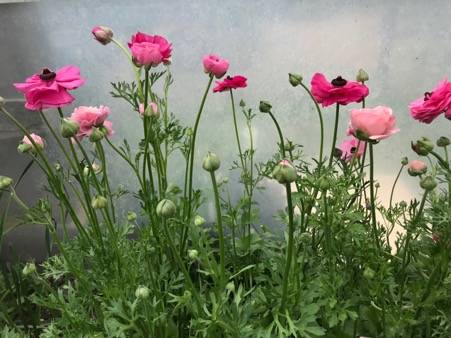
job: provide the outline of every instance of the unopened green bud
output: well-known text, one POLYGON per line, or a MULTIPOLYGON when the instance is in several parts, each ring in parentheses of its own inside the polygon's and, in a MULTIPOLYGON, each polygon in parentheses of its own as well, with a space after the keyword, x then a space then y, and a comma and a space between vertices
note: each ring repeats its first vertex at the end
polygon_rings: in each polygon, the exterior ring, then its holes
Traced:
POLYGON ((289 81, 292 86, 295 87, 301 84, 303 80, 303 77, 301 75, 293 73, 289 73, 289 81))
POLYGON ((36 272, 36 267, 34 263, 30 262, 28 264, 27 262, 22 271, 22 273, 24 276, 28 276, 36 272))
POLYGON ((32 145, 25 143, 20 143, 17 148, 17 150, 21 153, 28 153, 33 147, 32 145))
POLYGON ((206 156, 204 157, 202 165, 203 169, 207 171, 212 172, 216 171, 220 166, 220 161, 219 157, 215 154, 211 152, 208 152, 206 156))
POLYGON ((375 275, 375 271, 369 267, 367 267, 364 269, 363 276, 367 279, 373 279, 375 275))
POLYGON ((260 112, 264 113, 268 113, 270 112, 272 107, 270 103, 267 101, 260 101, 259 108, 260 112))
POLYGON ((141 286, 136 289, 135 294, 136 298, 141 299, 147 299, 149 297, 150 291, 147 287, 143 286, 141 286))
POLYGON ((104 197, 100 195, 98 195, 92 199, 91 204, 92 208, 97 209, 102 209, 106 207, 108 203, 107 199, 104 197))
POLYGON ((61 123, 61 133, 62 137, 66 138, 70 138, 75 136, 78 132, 80 127, 78 123, 76 121, 66 118, 64 118, 61 123))
POLYGON ((407 202, 403 201, 402 200, 399 204, 400 207, 402 208, 406 208, 407 206, 407 202))
POLYGON ((419 155, 423 156, 427 156, 433 149, 435 145, 427 138, 423 137, 415 143, 411 142, 411 146, 413 151, 414 151, 419 155))
POLYGON ((198 251, 194 249, 190 250, 188 250, 188 257, 192 260, 196 260, 198 257, 198 251))
POLYGON ((137 218, 137 214, 135 212, 129 211, 128 210, 127 216, 127 220, 130 222, 134 222, 137 218))
POLYGON ((103 131, 98 128, 93 128, 93 129, 89 137, 89 140, 92 142, 97 142, 103 139, 105 135, 103 131))
POLYGON ((9 188, 12 184, 13 183, 13 179, 9 177, 4 176, 0 176, 0 189, 5 189, 9 188))
POLYGON ((293 142, 289 141, 285 143, 284 144, 284 150, 290 152, 288 151, 292 151, 294 150, 294 146, 293 142))
POLYGON ((198 227, 203 226, 206 222, 206 221, 202 216, 198 215, 196 215, 194 219, 194 224, 198 227))
POLYGON ((375 183, 375 188, 378 189, 380 188, 380 183, 378 182, 375 183))
POLYGON ((408 164, 408 158, 407 157, 403 157, 401 160, 401 164, 405 166, 406 165, 408 164))
POLYGON ((226 290, 228 290, 230 292, 234 292, 235 290, 235 285, 233 281, 232 281, 226 284, 226 290))
POLYGON ((427 167, 426 163, 423 162, 418 160, 414 160, 410 162, 408 166, 408 172, 410 176, 417 176, 425 174, 427 171, 427 167))
POLYGON ((360 68, 357 74, 356 79, 359 82, 365 82, 369 80, 369 76, 367 72, 365 70, 361 69, 360 68))
POLYGON ((177 210, 176 205, 171 200, 167 199, 163 199, 157 204, 156 211, 157 215, 165 218, 174 216, 177 210))
POLYGON ((186 131, 186 135, 188 136, 192 136, 193 134, 193 129, 191 128, 187 128, 186 131))
POLYGON ((420 184, 421 188, 422 188, 427 191, 431 191, 436 188, 437 184, 436 180, 431 176, 429 175, 427 176, 425 176, 422 180, 421 178, 420 184))
POLYGON ((285 160, 280 161, 275 167, 272 173, 273 178, 277 180, 279 183, 283 184, 287 184, 292 182, 296 180, 297 175, 296 170, 290 161, 285 159, 285 160))
POLYGON ((436 143, 438 147, 445 147, 449 145, 451 144, 449 143, 451 143, 449 138, 443 136, 439 138, 436 143))
POLYGON ((246 104, 244 100, 242 98, 239 103, 239 106, 243 108, 244 106, 245 108, 246 104))

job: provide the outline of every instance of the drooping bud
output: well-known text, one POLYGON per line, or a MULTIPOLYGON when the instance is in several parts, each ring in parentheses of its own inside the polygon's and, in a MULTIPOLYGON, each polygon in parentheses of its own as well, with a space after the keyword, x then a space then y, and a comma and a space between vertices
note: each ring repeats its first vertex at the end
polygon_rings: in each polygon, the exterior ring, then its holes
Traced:
POLYGON ((260 101, 259 108, 260 112, 264 113, 268 113, 270 112, 272 107, 270 103, 267 101, 260 101))
POLYGON ((433 150, 434 146, 434 145, 428 138, 424 137, 420 138, 416 143, 411 142, 411 146, 413 151, 415 151, 418 155, 422 156, 426 156, 433 150))
POLYGON ((13 179, 9 177, 4 176, 0 176, 0 190, 6 189, 10 187, 12 185, 13 181, 13 179))
POLYGON ((285 160, 280 161, 275 167, 272 173, 273 178, 277 180, 279 183, 283 184, 287 184, 295 181, 297 176, 296 170, 293 165, 290 161, 285 159, 285 160))
POLYGON ((194 249, 190 250, 188 250, 188 257, 192 260, 196 260, 198 257, 198 251, 194 249))
POLYGON ((292 86, 295 87, 301 84, 302 83, 303 77, 301 75, 293 73, 289 73, 289 81, 292 86))
POLYGON ((365 70, 361 69, 360 68, 356 76, 356 81, 361 82, 365 82, 369 80, 369 76, 367 72, 365 70))
POLYGON ((426 173, 427 169, 427 167, 426 163, 423 162, 418 160, 414 160, 410 162, 408 166, 408 171, 409 175, 414 176, 418 176, 426 173))
POLYGON ((436 188, 437 184, 436 180, 433 177, 429 175, 427 176, 425 176, 420 182, 420 187, 427 191, 431 191, 436 188))
POLYGON ((449 143, 451 143, 449 138, 442 136, 437 140, 437 142, 436 143, 438 147, 445 147, 449 145, 451 144, 449 143))
POLYGON ((156 211, 157 215, 161 217, 166 218, 174 216, 177 210, 176 205, 171 200, 167 199, 163 199, 157 204, 156 211))
POLYGON ((135 294, 136 298, 141 299, 146 299, 148 298, 150 294, 150 290, 146 287, 144 286, 140 286, 136 289, 135 294))
POLYGON ((105 45, 111 42, 113 37, 113 32, 109 27, 103 26, 96 26, 92 29, 92 33, 95 39, 102 44, 105 45))
POLYGON ((403 201, 402 200, 399 204, 400 207, 402 208, 406 208, 407 206, 407 202, 403 201))
POLYGON ((202 216, 198 215, 196 215, 194 219, 194 224, 198 227, 199 227, 203 226, 206 222, 206 221, 202 216))
POLYGON ((214 153, 210 152, 209 151, 205 157, 204 157, 202 165, 203 169, 209 172, 213 172, 220 168, 220 160, 218 156, 214 153))
POLYGON ((130 222, 134 222, 137 218, 137 214, 135 212, 129 211, 128 210, 127 216, 127 220, 130 222))
POLYGON ((28 264, 27 262, 22 271, 22 273, 24 276, 28 276, 36 272, 36 265, 34 263, 30 262, 28 264))
POLYGON ((103 131, 98 128, 92 128, 92 131, 89 137, 89 139, 90 141, 95 143, 96 142, 100 142, 98 141, 102 140, 105 135, 103 131))
POLYGON ((100 195, 98 195, 92 199, 91 204, 92 208, 97 209, 102 209, 106 207, 108 203, 107 199, 104 197, 100 195))
POLYGON ((65 117, 62 121, 61 126, 61 133, 62 137, 66 138, 70 138, 75 136, 78 132, 80 127, 78 123, 76 121, 66 118, 65 117))

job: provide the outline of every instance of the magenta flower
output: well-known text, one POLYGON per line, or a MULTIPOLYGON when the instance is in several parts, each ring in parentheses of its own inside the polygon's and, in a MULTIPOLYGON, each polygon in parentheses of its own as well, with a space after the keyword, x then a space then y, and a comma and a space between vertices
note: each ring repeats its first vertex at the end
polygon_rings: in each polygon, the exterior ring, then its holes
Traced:
POLYGON ((139 66, 157 66, 161 63, 165 64, 169 64, 172 51, 172 46, 164 37, 157 35, 150 35, 138 32, 132 36, 131 40, 128 44, 131 51, 134 62, 139 66))
POLYGON ((423 97, 416 100, 410 103, 409 106, 411 116, 415 119, 428 124, 430 123, 442 113, 444 112, 446 118, 451 119, 451 82, 447 81, 447 79, 445 79, 439 83, 434 90, 430 92, 426 92, 423 97))
POLYGON ((232 77, 228 76, 222 81, 216 81, 216 85, 213 90, 213 92, 221 92, 232 89, 243 88, 247 87, 247 78, 243 76, 239 75, 237 75, 232 77))
POLYGON ((78 123, 80 127, 78 132, 76 136, 78 140, 82 140, 85 136, 90 136, 94 128, 105 127, 107 132, 107 136, 111 136, 113 133, 112 127, 112 123, 106 120, 110 113, 110 109, 105 106, 94 107, 90 106, 81 106, 76 108, 75 108, 70 118, 78 123))
POLYGON ((15 83, 14 85, 16 89, 24 94, 26 99, 25 108, 36 111, 48 108, 57 108, 66 106, 74 101, 74 97, 69 94, 68 91, 79 87, 84 83, 84 79, 80 75, 80 69, 74 66, 70 65, 62 68, 54 72, 46 68, 42 72, 41 74, 35 74, 27 78, 25 83, 15 83))
POLYGON ((205 55, 203 58, 203 64, 205 73, 211 74, 215 76, 216 78, 220 78, 225 75, 228 69, 229 65, 229 64, 228 60, 220 58, 220 57, 214 54, 209 54, 211 55, 205 55))
POLYGON ((353 102, 361 102, 369 93, 369 89, 363 84, 353 81, 348 81, 339 76, 330 82, 326 79, 324 75, 320 73, 315 73, 311 81, 311 92, 317 102, 322 104, 323 108, 336 103, 343 105, 346 105, 353 102))
POLYGON ((352 135, 362 140, 371 140, 378 141, 389 137, 399 131, 396 127, 396 118, 393 116, 391 107, 378 106, 374 108, 369 108, 355 109, 351 110, 350 122, 348 130, 348 134, 352 135))
POLYGON ((364 153, 366 145, 366 141, 360 141, 356 138, 352 136, 353 137, 349 137, 342 142, 338 148, 342 151, 341 159, 347 162, 351 161, 353 157, 358 158, 360 158, 364 153))

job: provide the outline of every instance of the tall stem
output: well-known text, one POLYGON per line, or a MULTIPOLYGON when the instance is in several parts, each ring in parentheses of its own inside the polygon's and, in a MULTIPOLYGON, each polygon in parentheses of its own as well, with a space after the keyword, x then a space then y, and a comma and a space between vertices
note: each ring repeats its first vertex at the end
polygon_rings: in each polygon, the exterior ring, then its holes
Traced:
POLYGON ((335 151, 335 150, 337 135, 339 120, 339 108, 340 106, 337 102, 336 107, 335 121, 334 128, 334 132, 333 136, 331 152, 329 160, 329 166, 330 168, 332 164, 335 151))
POLYGON ((390 210, 392 208, 392 204, 394 192, 395 188, 401 174, 404 167, 404 164, 402 164, 401 168, 399 170, 392 187, 390 195, 389 206, 390 210))
POLYGON ((210 172, 214 192, 217 224, 219 238, 220 254, 220 267, 221 273, 220 280, 223 285, 226 278, 225 277, 225 255, 224 234, 223 227, 222 223, 221 208, 218 189, 214 171, 210 172))
POLYGON ((291 187, 290 183, 287 183, 286 186, 287 202, 289 222, 288 237, 288 242, 285 267, 283 279, 282 297, 281 306, 281 312, 284 313, 286 302, 287 296, 289 275, 291 267, 292 258, 293 252, 294 230, 293 213, 292 201, 291 192, 291 187))
POLYGON ((279 140, 280 152, 282 157, 285 158, 285 151, 284 140, 282 132, 280 127, 277 121, 272 112, 268 112, 275 125, 279 136, 279 140))
POLYGON ((376 209, 375 201, 374 184, 374 163, 373 148, 373 144, 369 142, 370 165, 370 188, 371 210, 371 216, 372 230, 375 242, 378 249, 380 249, 379 238, 378 240, 377 230, 376 209))

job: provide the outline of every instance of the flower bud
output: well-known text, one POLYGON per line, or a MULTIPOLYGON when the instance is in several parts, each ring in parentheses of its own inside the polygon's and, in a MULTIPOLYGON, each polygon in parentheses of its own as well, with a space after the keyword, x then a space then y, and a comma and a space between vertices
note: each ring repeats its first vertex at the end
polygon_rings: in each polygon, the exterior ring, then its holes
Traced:
POLYGON ((22 273, 24 276, 28 276, 36 272, 36 268, 35 264, 31 262, 28 263, 27 262, 22 271, 22 273))
POLYGON ((89 140, 94 143, 99 141, 102 140, 105 135, 103 131, 99 128, 92 128, 92 131, 89 137, 89 140))
POLYGON ((92 33, 95 39, 102 44, 105 45, 111 42, 113 37, 113 32, 109 27, 103 26, 96 26, 92 29, 92 33))
POLYGON ((18 152, 23 153, 28 153, 33 147, 32 145, 24 143, 20 143, 17 148, 18 152))
POLYGON ((367 279, 373 279, 375 275, 375 271, 369 267, 367 267, 364 269, 363 276, 367 279))
POLYGON ((436 180, 433 177, 429 175, 427 176, 425 176, 420 182, 420 187, 427 191, 431 191, 436 188, 437 184, 436 180))
POLYGON ((235 290, 235 285, 233 281, 232 281, 226 284, 226 290, 228 290, 230 292, 234 292, 235 290))
POLYGON ((423 174, 426 173, 427 169, 427 165, 423 162, 418 160, 414 160, 410 162, 408 166, 408 171, 409 175, 414 176, 418 176, 423 174))
POLYGON ((437 140, 437 142, 436 143, 438 147, 445 147, 449 145, 451 144, 449 143, 451 143, 449 138, 442 136, 437 140))
POLYGON ((187 128, 186 131, 186 135, 190 137, 191 136, 193 135, 193 129, 191 128, 187 128))
POLYGON ((177 209, 175 203, 168 199, 163 199, 157 204, 156 211, 157 215, 164 218, 171 217, 175 215, 177 209))
POLYGON ((309 244, 311 241, 312 237, 310 233, 308 232, 304 232, 300 234, 300 241, 305 244, 309 244))
POLYGON ((369 76, 367 72, 365 70, 361 69, 359 69, 359 70, 356 77, 356 81, 361 82, 365 82, 369 80, 369 76))
POLYGON ((297 175, 296 170, 290 161, 285 159, 285 160, 280 161, 275 167, 272 173, 273 178, 277 180, 279 183, 283 184, 287 184, 292 182, 296 180, 297 175))
POLYGON ((402 208, 406 208, 407 206, 407 202, 403 201, 402 200, 399 204, 400 207, 402 208))
POLYGON ((434 146, 432 142, 428 139, 424 137, 423 137, 415 143, 411 142, 411 146, 413 151, 415 151, 418 155, 422 156, 426 156, 433 150, 434 146))
POLYGON ((108 203, 107 199, 104 197, 100 195, 99 195, 95 197, 94 197, 91 202, 91 206, 95 209, 102 209, 106 207, 108 203))
POLYGON ((127 216, 127 220, 130 222, 134 222, 137 218, 137 214, 135 212, 129 211, 128 210, 127 216))
POLYGON ((203 226, 206 222, 206 221, 202 216, 198 215, 196 215, 194 219, 194 222, 195 226, 199 227, 203 226))
POLYGON ((375 186, 376 189, 379 189, 380 187, 380 183, 378 182, 376 182, 374 186, 375 186))
POLYGON ((245 108, 246 104, 244 100, 242 98, 239 103, 239 106, 243 108, 244 106, 245 108))
POLYGON ((177 185, 173 183, 169 183, 166 189, 166 194, 173 194, 173 195, 177 194, 181 192, 181 190, 177 185))
POLYGON ((12 185, 13 181, 14 180, 9 177, 3 176, 0 176, 0 190, 6 189, 10 187, 12 185))
POLYGON ((198 251, 194 249, 190 250, 188 250, 188 257, 192 260, 196 260, 198 257, 198 251))
POLYGON ((289 73, 289 81, 292 86, 295 87, 301 84, 302 83, 303 77, 301 75, 292 73, 289 73))
POLYGON ((259 108, 260 112, 264 113, 268 113, 270 112, 272 107, 270 103, 266 101, 260 101, 259 108))
POLYGON ((44 142, 43 138, 38 135, 34 133, 29 134, 30 138, 26 135, 23 138, 21 142, 18 147, 18 151, 22 153, 26 153, 30 152, 34 153, 36 152, 35 145, 39 150, 43 150, 45 145, 44 142))
POLYGON ((135 294, 136 298, 141 299, 147 299, 149 297, 150 291, 147 287, 143 286, 140 286, 136 289, 135 294))
POLYGON ((401 164, 405 166, 406 165, 408 164, 408 158, 407 157, 403 157, 401 160, 401 164))
POLYGON ((61 126, 61 133, 62 137, 66 138, 70 138, 75 136, 78 132, 80 127, 78 123, 76 121, 66 118, 65 117, 62 121, 61 126))
POLYGON ((6 102, 4 98, 1 96, 0 97, 0 108, 4 106, 6 102))
POLYGON ((203 169, 207 171, 212 172, 216 171, 220 166, 220 161, 219 157, 215 154, 211 152, 208 152, 206 156, 204 157, 202 165, 203 169))

